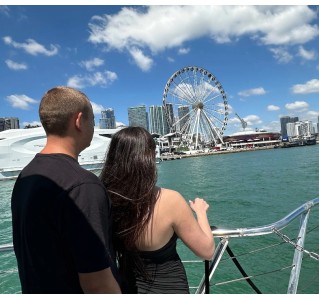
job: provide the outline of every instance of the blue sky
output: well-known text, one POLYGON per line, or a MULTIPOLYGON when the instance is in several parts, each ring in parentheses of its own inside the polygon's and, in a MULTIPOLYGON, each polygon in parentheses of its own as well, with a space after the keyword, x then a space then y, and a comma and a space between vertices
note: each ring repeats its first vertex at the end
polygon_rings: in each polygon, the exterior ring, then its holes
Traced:
POLYGON ((0 117, 19 117, 21 126, 30 123, 39 123, 38 106, 42 96, 48 89, 58 85, 74 86, 87 94, 93 105, 97 122, 102 108, 113 108, 117 122, 128 124, 127 107, 142 105, 161 105, 166 82, 175 71, 187 66, 199 66, 214 74, 221 83, 226 93, 230 110, 229 119, 225 135, 242 130, 235 112, 248 122, 248 127, 276 131, 280 131, 279 118, 284 115, 298 116, 300 120, 310 120, 317 123, 319 113, 319 6, 278 5, 260 6, 188 5, 184 6, 172 5, 128 5, 124 6, 106 5, 9 5, 0 7, 0 72, 1 76, 0 95, 0 117))

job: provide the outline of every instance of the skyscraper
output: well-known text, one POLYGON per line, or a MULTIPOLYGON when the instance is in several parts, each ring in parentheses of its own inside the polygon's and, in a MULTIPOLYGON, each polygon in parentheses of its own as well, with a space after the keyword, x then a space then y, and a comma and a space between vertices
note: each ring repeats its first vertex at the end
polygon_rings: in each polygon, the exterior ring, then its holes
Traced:
POLYGON ((180 130, 181 132, 185 132, 189 119, 189 115, 190 109, 189 111, 189 106, 181 106, 179 107, 178 108, 178 115, 180 122, 179 120, 180 130))
POLYGON ((114 110, 110 108, 107 109, 101 112, 101 116, 100 123, 99 125, 101 129, 112 129, 116 128, 115 116, 114 115, 114 110))
POLYGON ((156 133, 162 135, 169 133, 169 128, 165 113, 164 107, 162 106, 156 106, 154 105, 149 107, 149 117, 150 129, 150 133, 156 133))
POLYGON ((166 103, 166 108, 165 106, 164 110, 166 109, 165 115, 168 123, 168 132, 173 131, 171 132, 175 132, 176 130, 176 126, 173 127, 175 128, 171 128, 171 124, 172 126, 175 122, 175 120, 173 108, 173 104, 171 103, 166 103))
POLYGON ((281 133, 282 139, 286 139, 288 138, 287 129, 287 123, 294 123, 299 121, 299 118, 297 117, 293 117, 285 116, 280 118, 281 129, 281 133))
POLYGON ((147 113, 145 105, 140 105, 142 106, 132 107, 128 108, 128 116, 129 126, 139 126, 149 130, 148 113, 147 113))
POLYGON ((10 129, 18 129, 20 128, 19 123, 19 119, 16 117, 3 117, 5 118, 0 118, 0 131, 2 131, 10 129))

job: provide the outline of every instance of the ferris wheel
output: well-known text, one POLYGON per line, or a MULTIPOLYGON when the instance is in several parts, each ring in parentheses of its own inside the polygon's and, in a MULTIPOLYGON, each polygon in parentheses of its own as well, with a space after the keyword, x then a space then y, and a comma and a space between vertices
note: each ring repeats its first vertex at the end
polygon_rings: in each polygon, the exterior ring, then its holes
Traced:
POLYGON ((228 106, 226 94, 221 84, 213 74, 203 68, 193 66, 185 67, 174 73, 169 79, 166 84, 163 95, 163 103, 170 132, 180 137, 181 144, 185 144, 196 149, 200 145, 204 146, 211 145, 215 145, 219 143, 223 143, 223 134, 227 126, 228 114, 228 106))

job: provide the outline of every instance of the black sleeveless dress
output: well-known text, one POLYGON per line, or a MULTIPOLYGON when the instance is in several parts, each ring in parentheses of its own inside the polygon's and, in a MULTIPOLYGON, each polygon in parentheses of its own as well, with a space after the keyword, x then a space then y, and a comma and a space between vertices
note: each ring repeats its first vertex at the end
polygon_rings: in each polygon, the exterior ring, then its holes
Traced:
POLYGON ((139 270, 134 263, 134 256, 127 255, 127 269, 124 275, 126 279, 126 287, 124 292, 128 293, 149 294, 189 294, 189 287, 185 270, 180 258, 176 250, 177 235, 175 233, 166 245, 159 249, 154 251, 141 251, 137 253, 140 258, 143 266, 143 271, 139 270))

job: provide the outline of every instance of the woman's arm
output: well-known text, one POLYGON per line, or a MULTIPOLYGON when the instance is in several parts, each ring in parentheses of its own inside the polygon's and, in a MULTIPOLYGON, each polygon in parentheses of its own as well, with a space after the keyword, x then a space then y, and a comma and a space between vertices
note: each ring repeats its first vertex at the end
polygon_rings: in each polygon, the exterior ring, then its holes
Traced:
POLYGON ((170 212, 172 219, 173 229, 185 244, 198 256, 208 260, 212 258, 215 248, 214 240, 207 217, 207 210, 209 206, 205 200, 197 197, 194 201, 190 201, 190 207, 182 195, 175 191, 170 191, 168 195, 170 198, 170 212), (193 214, 192 209, 193 209, 196 215, 197 221, 193 214))

